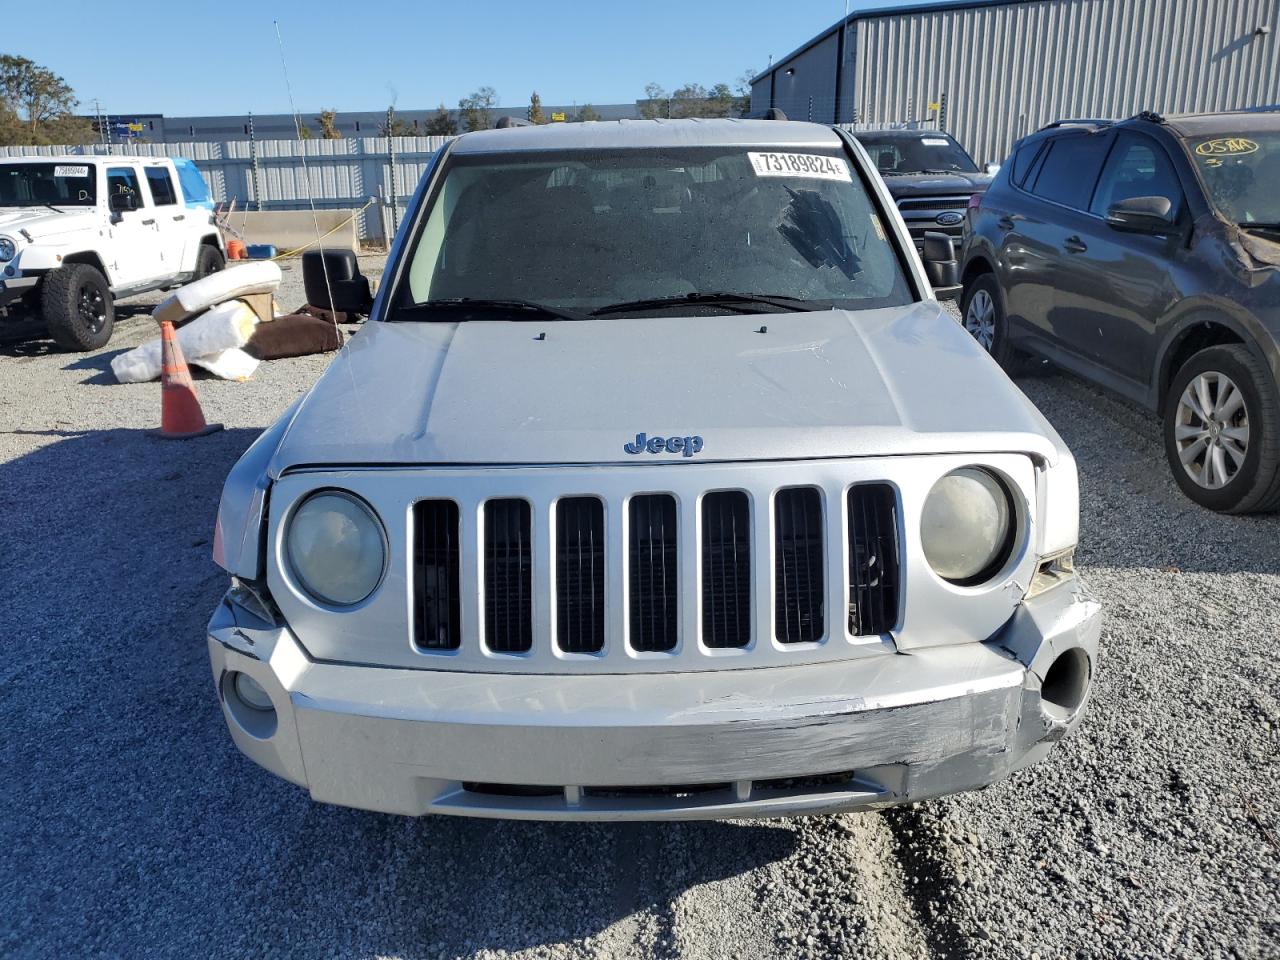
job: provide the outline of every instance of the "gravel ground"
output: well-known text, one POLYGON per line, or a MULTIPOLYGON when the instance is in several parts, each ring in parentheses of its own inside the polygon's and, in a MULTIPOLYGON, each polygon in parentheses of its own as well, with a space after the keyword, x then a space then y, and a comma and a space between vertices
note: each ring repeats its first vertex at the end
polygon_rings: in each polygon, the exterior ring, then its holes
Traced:
MULTIPOLYGON (((1280 958, 1280 667, 1275 654, 1280 613, 1280 518, 1223 518, 1195 508, 1178 494, 1164 465, 1155 421, 1077 380, 1051 372, 1021 382, 1073 447, 1082 471, 1083 525, 1079 566, 1107 607, 1103 657, 1090 715, 1050 760, 982 792, 883 813, 769 822, 587 826, 387 817, 320 805, 241 758, 227 737, 211 683, 202 629, 225 584, 209 558, 212 521, 223 477, 240 452, 327 365, 327 356, 264 364, 247 384, 199 381, 204 410, 228 429, 189 444, 165 444, 140 432, 158 423, 158 387, 113 383, 109 358, 155 334, 141 301, 107 349, 83 357, 52 352, 40 339, 0 343, 0 604, 3 805, 0 809, 0 955, 8 957, 653 957, 1280 958)), ((282 305, 302 301, 297 269, 287 272, 282 305)))

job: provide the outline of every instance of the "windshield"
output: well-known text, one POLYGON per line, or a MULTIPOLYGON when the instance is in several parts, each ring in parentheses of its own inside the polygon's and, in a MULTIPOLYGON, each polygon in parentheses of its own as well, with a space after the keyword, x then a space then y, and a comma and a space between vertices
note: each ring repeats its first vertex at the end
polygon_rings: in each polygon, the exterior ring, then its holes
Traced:
POLYGON ((949 136, 942 134, 911 136, 882 136, 854 134, 869 154, 873 163, 882 175, 897 175, 928 172, 949 172, 976 173, 979 169, 962 147, 949 136))
POLYGON ((408 254, 408 285, 397 304, 402 307, 460 301, 497 300, 554 307, 560 313, 620 315, 632 303, 636 312, 686 313, 747 312, 805 309, 800 302, 821 301, 825 307, 866 308, 910 303, 912 297, 899 260, 863 186, 839 150, 776 151, 721 147, 654 151, 634 149, 527 152, 452 159, 408 254), (718 295, 770 297, 771 303, 735 300, 711 301, 718 295), (684 301, 643 306, 641 301, 684 301))
POLYGON ((92 206, 96 204, 95 169, 94 164, 0 163, 0 207, 63 206, 92 206))
POLYGON ((1231 222, 1244 226, 1255 224, 1280 228, 1280 149, 1280 131, 1242 131, 1228 136, 1199 137, 1186 142, 1212 202, 1221 214, 1231 222))

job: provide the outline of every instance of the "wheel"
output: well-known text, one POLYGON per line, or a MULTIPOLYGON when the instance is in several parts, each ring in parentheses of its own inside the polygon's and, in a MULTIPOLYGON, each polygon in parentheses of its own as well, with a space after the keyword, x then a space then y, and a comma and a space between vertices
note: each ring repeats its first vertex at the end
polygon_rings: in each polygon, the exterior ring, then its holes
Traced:
POLYGON ((962 296, 961 309, 962 325, 987 352, 1011 375, 1024 372, 1026 365, 1026 356, 1010 346, 1008 326, 998 282, 993 274, 985 273, 977 276, 965 286, 962 296))
POLYGON ((41 309, 49 334, 60 347, 77 352, 100 348, 110 340, 114 323, 114 305, 108 282, 101 272, 90 264, 72 264, 49 272, 42 280, 41 309))
POLYGON ((1164 426, 1166 453, 1177 484, 1190 499, 1209 509, 1227 513, 1271 512, 1280 507, 1280 394, 1269 368, 1246 348, 1235 344, 1211 347, 1196 353, 1174 376, 1165 401, 1164 426))
POLYGON ((225 268, 225 258, 222 253, 217 247, 207 244, 202 244, 196 262, 195 279, 200 279, 212 273, 219 272, 225 268))

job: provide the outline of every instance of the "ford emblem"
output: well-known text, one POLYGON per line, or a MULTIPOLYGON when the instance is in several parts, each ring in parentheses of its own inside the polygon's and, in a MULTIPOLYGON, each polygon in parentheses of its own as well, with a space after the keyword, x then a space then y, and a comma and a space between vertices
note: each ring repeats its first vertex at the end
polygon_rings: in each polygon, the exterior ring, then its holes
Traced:
POLYGON ((936 223, 942 226, 955 226, 961 223, 964 219, 964 215, 955 211, 945 211, 937 215, 935 219, 936 223))

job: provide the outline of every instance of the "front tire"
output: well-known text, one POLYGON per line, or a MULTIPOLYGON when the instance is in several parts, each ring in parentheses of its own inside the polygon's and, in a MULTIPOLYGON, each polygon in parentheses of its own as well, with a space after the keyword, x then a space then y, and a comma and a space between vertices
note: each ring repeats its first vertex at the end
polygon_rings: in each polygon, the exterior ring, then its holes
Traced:
POLYGON ((1214 346, 1198 352, 1175 373, 1165 400, 1164 427, 1166 454, 1177 484, 1190 499, 1208 509, 1231 514, 1270 512, 1280 508, 1280 392, 1269 368, 1243 345, 1214 346))
POLYGON ((114 304, 108 282, 101 272, 90 264, 73 264, 51 271, 43 277, 41 309, 49 334, 58 345, 69 351, 82 352, 100 348, 110 340, 114 325, 114 304))
POLYGON ((1026 366, 1025 355, 1011 347, 1009 341, 1009 327, 998 282, 993 274, 983 273, 971 280, 964 288, 961 304, 961 325, 1011 376, 1023 372, 1026 366))
POLYGON ((195 271, 195 279, 201 279, 209 274, 221 271, 225 268, 225 258, 222 253, 217 247, 203 243, 198 254, 195 271))

